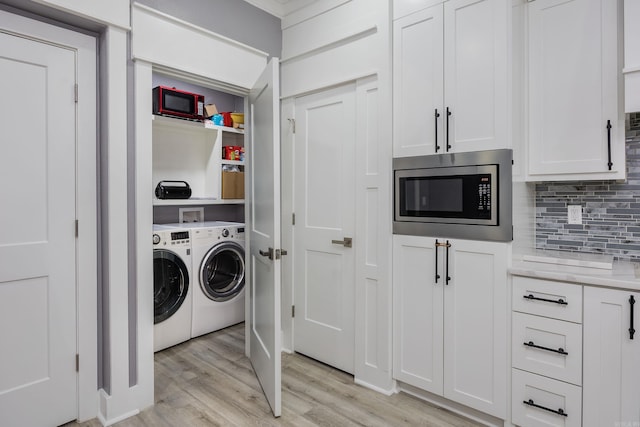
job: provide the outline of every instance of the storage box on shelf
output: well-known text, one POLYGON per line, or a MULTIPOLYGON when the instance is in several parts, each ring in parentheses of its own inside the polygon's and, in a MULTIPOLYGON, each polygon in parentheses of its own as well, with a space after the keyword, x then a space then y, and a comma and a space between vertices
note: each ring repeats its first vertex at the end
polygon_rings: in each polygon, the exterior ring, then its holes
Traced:
POLYGON ((399 235, 393 235, 393 332, 393 377, 400 381, 502 419, 506 418, 507 386, 507 343, 508 301, 506 268, 508 243, 500 243, 399 235))
MULTIPOLYGON (((244 161, 227 161, 222 159, 223 145, 244 146, 244 131, 239 129, 217 126, 208 120, 201 122, 184 120, 176 118, 153 115, 153 184, 163 180, 176 180, 188 182, 192 190, 192 195, 190 199, 175 200, 163 200, 154 198, 154 205, 201 205, 225 203, 243 203, 243 196, 231 199, 223 197, 223 191, 222 164, 231 163, 239 170, 244 170, 244 161)), ((242 195, 236 191, 234 195, 242 195)))

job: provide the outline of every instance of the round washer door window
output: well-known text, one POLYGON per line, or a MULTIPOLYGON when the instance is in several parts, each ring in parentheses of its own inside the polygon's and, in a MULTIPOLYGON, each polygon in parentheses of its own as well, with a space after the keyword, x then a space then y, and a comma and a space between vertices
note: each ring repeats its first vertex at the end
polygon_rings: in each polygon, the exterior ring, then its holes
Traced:
POLYGON ((185 300, 187 295, 189 284, 188 270, 183 260, 174 253, 170 251, 160 249, 154 251, 153 269, 154 271, 154 324, 159 323, 169 318, 178 310, 185 300))
POLYGON ((209 299, 219 302, 226 301, 234 297, 240 293, 244 286, 245 263, 244 258, 245 253, 243 247, 237 243, 231 241, 218 244, 210 249, 203 259, 200 269, 200 283, 202 291, 209 299))

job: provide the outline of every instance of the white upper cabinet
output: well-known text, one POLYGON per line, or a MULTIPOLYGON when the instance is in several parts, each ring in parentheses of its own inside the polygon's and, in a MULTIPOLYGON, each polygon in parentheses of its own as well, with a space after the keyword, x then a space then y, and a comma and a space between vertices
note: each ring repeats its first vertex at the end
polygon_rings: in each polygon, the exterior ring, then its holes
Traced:
MULTIPOLYGON (((502 148, 508 147, 507 134, 509 115, 507 109, 508 69, 508 16, 511 11, 509 2, 504 0, 449 0, 394 20, 393 63, 394 157, 502 148)), ((412 10, 406 2, 394 2, 396 17, 402 12, 412 10)), ((427 5, 433 2, 418 2, 427 5)))
POLYGON ((393 55, 394 71, 393 81, 394 149, 394 156, 413 156, 445 152, 442 146, 442 116, 444 96, 443 75, 443 5, 441 4, 402 18, 394 23, 394 51, 393 55))
POLYGON ((529 101, 528 126, 528 179, 533 181, 544 180, 620 179, 625 177, 624 124, 619 94, 618 0, 537 0, 528 3, 528 97, 529 101))

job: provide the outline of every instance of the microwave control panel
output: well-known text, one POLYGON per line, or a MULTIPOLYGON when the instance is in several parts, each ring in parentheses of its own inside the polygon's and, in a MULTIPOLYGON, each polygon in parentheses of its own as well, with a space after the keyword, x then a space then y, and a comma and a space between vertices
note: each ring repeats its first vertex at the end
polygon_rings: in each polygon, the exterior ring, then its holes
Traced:
POLYGON ((478 211, 491 211, 491 189, 490 176, 479 175, 478 192, 478 211))

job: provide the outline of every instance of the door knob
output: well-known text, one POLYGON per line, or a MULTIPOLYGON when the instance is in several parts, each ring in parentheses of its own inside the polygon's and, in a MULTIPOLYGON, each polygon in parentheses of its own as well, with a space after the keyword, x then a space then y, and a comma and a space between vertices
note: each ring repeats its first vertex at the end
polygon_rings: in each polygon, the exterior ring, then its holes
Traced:
POLYGON ((331 240, 332 244, 339 244, 347 248, 351 248, 352 246, 352 241, 353 239, 349 237, 346 237, 342 239, 344 240, 331 240))

